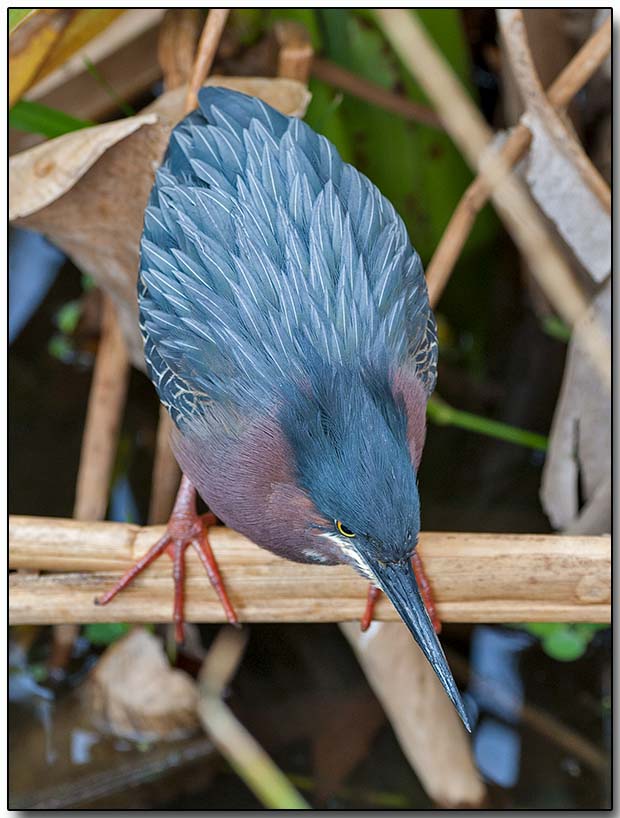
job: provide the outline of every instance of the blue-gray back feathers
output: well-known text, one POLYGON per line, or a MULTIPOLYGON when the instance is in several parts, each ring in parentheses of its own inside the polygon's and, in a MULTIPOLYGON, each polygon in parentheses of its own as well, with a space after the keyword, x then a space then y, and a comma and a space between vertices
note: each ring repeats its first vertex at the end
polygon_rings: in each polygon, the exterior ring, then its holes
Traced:
POLYGON ((182 429, 191 418, 205 417, 225 406, 267 406, 291 384, 305 381, 309 359, 348 369, 387 360, 389 366, 414 369, 429 395, 435 385, 437 348, 435 324, 429 305, 420 259, 410 244, 403 221, 374 185, 354 168, 343 162, 332 144, 298 119, 283 116, 258 99, 213 86, 199 92, 199 108, 176 127, 149 200, 142 237, 139 294, 147 365, 161 399, 182 429))

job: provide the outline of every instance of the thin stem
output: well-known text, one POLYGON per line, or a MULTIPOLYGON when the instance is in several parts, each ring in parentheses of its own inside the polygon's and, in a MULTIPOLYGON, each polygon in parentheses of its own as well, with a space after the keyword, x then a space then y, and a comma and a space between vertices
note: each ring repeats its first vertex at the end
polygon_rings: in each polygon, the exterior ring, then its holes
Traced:
POLYGON ((202 695, 198 708, 198 714, 208 735, 231 766, 264 806, 269 809, 311 809, 309 805, 297 791, 289 780, 250 733, 238 720, 226 704, 214 696, 202 695))
POLYGON ((315 57, 312 66, 312 76, 349 94, 400 116, 406 120, 420 123, 439 130, 444 130, 439 117, 432 108, 409 99, 401 94, 395 93, 350 71, 327 59, 315 57))
POLYGON ((113 302, 106 294, 103 299, 103 315, 101 337, 92 379, 81 449, 73 516, 79 520, 100 520, 105 517, 114 462, 125 403, 130 371, 130 365, 126 346, 113 302))
POLYGON ((136 111, 117 93, 113 87, 103 76, 93 63, 88 57, 84 57, 84 63, 88 71, 96 81, 106 92, 124 114, 127 118, 136 115, 136 111))
MULTIPOLYGON (((586 314, 589 300, 579 280, 575 277, 547 223, 534 203, 526 186, 511 170, 511 165, 502 152, 492 147, 493 134, 445 58, 440 52, 415 15, 404 9, 377 9, 374 13, 387 38, 436 108, 449 134, 472 168, 484 176, 497 211, 522 255, 544 292, 563 320, 572 327, 586 314)), ((610 343, 598 320, 583 325, 583 346, 606 391, 611 389, 610 343)))
POLYGON ((198 713, 205 730, 223 756, 265 807, 272 809, 310 809, 308 804, 261 746, 221 699, 225 687, 230 683, 240 665, 249 634, 225 627, 219 633, 205 658, 199 676, 200 701, 198 707, 198 713))
MULTIPOLYGON (((427 269, 426 276, 431 304, 436 305, 453 271, 478 214, 490 197, 491 191, 484 175, 479 174, 464 193, 445 230, 427 269)), ((548 90, 548 99, 552 106, 559 110, 567 106, 573 97, 588 81, 609 53, 611 46, 611 20, 609 19, 590 38, 562 71, 548 90)), ((530 130, 522 120, 511 132, 502 148, 502 154, 509 165, 514 165, 528 150, 532 137, 530 130)))
POLYGON ((430 399, 427 405, 427 414, 430 420, 440 425, 450 425, 541 451, 546 451, 548 447, 548 438, 542 435, 515 427, 508 424, 486 418, 463 410, 455 409, 437 396, 430 399))
POLYGON ((216 9, 212 8, 209 12, 199 43, 185 103, 185 112, 189 113, 196 108, 198 92, 206 80, 214 60, 229 13, 231 9, 216 9))

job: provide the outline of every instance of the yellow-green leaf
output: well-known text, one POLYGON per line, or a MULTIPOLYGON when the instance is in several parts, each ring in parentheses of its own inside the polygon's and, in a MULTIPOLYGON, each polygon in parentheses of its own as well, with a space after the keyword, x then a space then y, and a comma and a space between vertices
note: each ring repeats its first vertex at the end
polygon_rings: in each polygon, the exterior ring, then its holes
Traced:
POLYGON ((35 9, 21 20, 11 34, 9 42, 9 106, 13 106, 32 85, 65 63, 73 54, 101 32, 125 10, 121 9, 35 9))
POLYGON ((9 35, 13 32, 29 15, 35 11, 35 9, 23 9, 8 9, 9 35))
POLYGON ((59 9, 38 9, 26 18, 13 33, 9 40, 9 106, 13 105, 27 90, 34 82, 48 55, 75 13, 71 10, 59 9))
POLYGON ((37 77, 37 81, 65 63, 72 55, 105 29, 118 17, 124 13, 125 9, 81 9, 75 15, 64 31, 62 37, 58 40, 49 54, 41 71, 37 77))

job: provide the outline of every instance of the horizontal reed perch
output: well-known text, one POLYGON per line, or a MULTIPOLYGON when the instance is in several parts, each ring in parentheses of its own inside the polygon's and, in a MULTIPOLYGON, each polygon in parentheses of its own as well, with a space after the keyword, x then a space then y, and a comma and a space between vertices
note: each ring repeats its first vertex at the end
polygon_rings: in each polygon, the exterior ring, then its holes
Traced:
MULTIPOLYGON (((610 622, 611 549, 610 536, 558 536, 550 535, 422 532, 419 546, 435 595, 440 616, 446 622, 516 622, 537 621, 610 622)), ((26 570, 9 575, 9 613, 10 623, 165 622, 171 619, 172 602, 171 562, 164 556, 106 607, 96 607, 92 601, 163 533, 162 526, 142 527, 130 524, 12 516, 9 527, 9 568, 26 570)), ((302 565, 280 559, 227 528, 215 527, 209 536, 230 596, 242 622, 332 622, 359 619, 364 607, 367 583, 348 567, 302 565)), ((186 615, 189 622, 223 622, 221 607, 193 550, 187 552, 186 615)), ((376 607, 377 620, 397 620, 397 613, 384 598, 376 607)))

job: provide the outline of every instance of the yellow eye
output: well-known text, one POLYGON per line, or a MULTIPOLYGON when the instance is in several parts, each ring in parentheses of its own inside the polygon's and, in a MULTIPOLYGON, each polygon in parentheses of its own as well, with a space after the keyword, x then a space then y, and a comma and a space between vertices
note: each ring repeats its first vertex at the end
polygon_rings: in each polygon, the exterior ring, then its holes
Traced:
POLYGON ((344 536, 350 538, 354 538, 356 535, 351 531, 343 525, 341 521, 337 520, 336 523, 337 530, 344 536))

